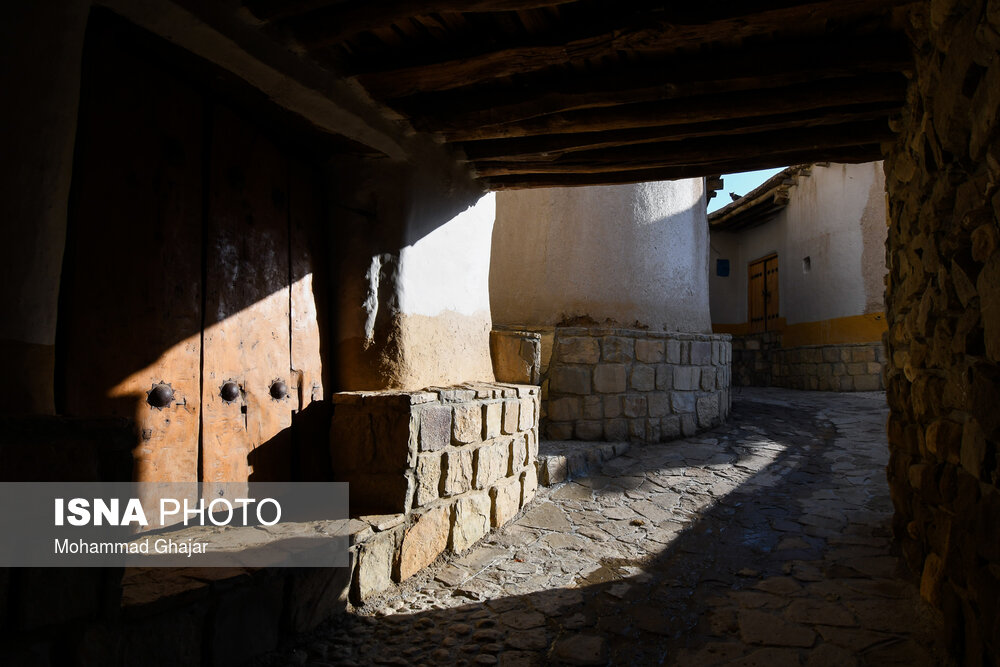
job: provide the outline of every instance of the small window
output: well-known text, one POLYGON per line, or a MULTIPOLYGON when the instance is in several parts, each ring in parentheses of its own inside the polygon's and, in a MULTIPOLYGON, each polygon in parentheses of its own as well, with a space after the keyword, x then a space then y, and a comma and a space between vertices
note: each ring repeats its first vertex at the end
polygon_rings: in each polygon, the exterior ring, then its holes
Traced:
POLYGON ((722 277, 728 277, 730 274, 730 261, 727 259, 717 259, 716 275, 722 277))

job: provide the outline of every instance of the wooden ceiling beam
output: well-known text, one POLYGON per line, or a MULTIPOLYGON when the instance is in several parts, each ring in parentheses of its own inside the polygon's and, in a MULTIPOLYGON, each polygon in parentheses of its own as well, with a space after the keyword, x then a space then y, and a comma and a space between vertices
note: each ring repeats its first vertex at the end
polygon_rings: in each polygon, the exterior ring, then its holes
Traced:
POLYGON ((243 4, 255 17, 264 22, 271 22, 301 18, 303 25, 311 23, 332 43, 362 31, 385 26, 397 21, 416 16, 446 12, 462 12, 469 13, 530 10, 570 3, 577 0, 249 0, 243 4))
POLYGON ((471 164, 478 177, 490 177, 523 174, 558 174, 562 173, 595 174, 701 164, 706 162, 733 161, 742 157, 783 153, 821 152, 825 150, 847 148, 875 144, 892 139, 893 135, 886 122, 870 121, 835 126, 759 133, 734 137, 715 137, 673 142, 651 143, 570 154, 562 159, 529 162, 523 161, 479 161, 471 164))
POLYGON ((839 79, 796 85, 781 89, 705 96, 574 111, 543 116, 520 122, 485 126, 466 126, 428 117, 413 122, 420 129, 439 133, 449 141, 469 141, 570 133, 591 132, 674 125, 755 117, 787 113, 802 113, 837 105, 904 102, 907 82, 904 76, 896 74, 882 74, 853 79, 839 79))
POLYGON ((564 187, 621 184, 703 177, 721 173, 728 173, 780 167, 808 162, 813 159, 844 163, 860 163, 883 159, 880 144, 875 143, 850 147, 797 151, 743 157, 735 160, 708 161, 696 164, 601 173, 534 174, 530 173, 513 174, 480 179, 484 186, 495 191, 548 187, 564 187))
POLYGON ((528 160, 551 159, 568 153, 638 144, 717 136, 732 136, 758 132, 830 125, 887 118, 900 107, 893 102, 842 106, 820 109, 816 115, 805 116, 800 113, 780 114, 747 119, 737 119, 611 131, 562 134, 465 142, 457 145, 467 160, 528 160))
MULTIPOLYGON (((738 42, 758 36, 787 33, 792 29, 802 31, 806 25, 823 26, 829 19, 846 20, 857 17, 869 17, 883 9, 913 2, 913 0, 816 0, 772 9, 762 2, 731 3, 702 3, 675 10, 669 4, 660 12, 629 15, 624 26, 606 22, 588 22, 579 35, 567 28, 557 34, 525 35, 525 43, 504 48, 488 47, 476 53, 464 53, 412 66, 414 54, 401 53, 399 58, 409 64, 384 65, 378 70, 358 72, 358 81, 377 99, 396 98, 432 90, 446 90, 484 81, 531 72, 618 52, 666 53, 714 42, 738 42), (672 11, 683 12, 684 23, 673 20, 672 11)), ((316 37, 297 35, 307 49, 323 47, 335 43, 316 28, 316 37)))
POLYGON ((814 81, 875 73, 905 72, 914 68, 909 44, 897 34, 878 34, 851 40, 786 40, 757 47, 711 52, 694 59, 687 55, 627 65, 604 72, 573 73, 562 70, 519 79, 518 84, 467 86, 447 91, 428 92, 384 102, 406 117, 432 116, 469 127, 514 122, 552 113, 657 100, 775 88, 814 81), (807 59, 793 55, 806 52, 812 54, 807 59))

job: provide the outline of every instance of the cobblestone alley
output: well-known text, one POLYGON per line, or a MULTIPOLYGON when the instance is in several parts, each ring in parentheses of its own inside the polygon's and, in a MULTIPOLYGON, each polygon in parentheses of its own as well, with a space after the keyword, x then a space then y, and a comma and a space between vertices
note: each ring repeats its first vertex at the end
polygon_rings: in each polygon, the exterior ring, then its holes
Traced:
POLYGON ((919 598, 917 585, 905 577, 891 551, 891 507, 884 470, 888 455, 884 431, 887 410, 883 393, 842 394, 747 388, 736 391, 730 422, 702 435, 657 446, 635 446, 590 476, 544 490, 523 516, 464 555, 433 566, 390 593, 260 662, 264 664, 329 665, 404 664, 751 665, 932 665, 944 662, 934 642, 936 619, 919 598))

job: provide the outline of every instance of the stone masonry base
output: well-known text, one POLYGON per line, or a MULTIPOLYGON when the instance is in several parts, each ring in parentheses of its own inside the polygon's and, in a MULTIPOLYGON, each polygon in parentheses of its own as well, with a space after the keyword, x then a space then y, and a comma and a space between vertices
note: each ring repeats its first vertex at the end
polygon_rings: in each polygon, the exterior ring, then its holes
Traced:
POLYGON ((807 390, 834 391, 876 391, 885 389, 883 378, 886 358, 883 343, 877 342, 807 346, 782 348, 780 333, 766 332, 733 337, 732 343, 733 353, 732 370, 734 386, 771 386, 807 390))
POLYGON ((537 486, 539 391, 537 385, 471 384, 413 392, 354 392, 335 394, 331 434, 331 454, 336 480, 351 483, 352 551, 354 558, 351 599, 357 603, 413 575, 446 551, 463 552, 492 530, 508 523, 534 496, 537 486))
POLYGON ((692 434, 723 422, 730 410, 730 372, 731 348, 729 334, 707 335, 596 327, 557 327, 548 372, 548 386, 545 434, 551 440, 661 442, 692 434))

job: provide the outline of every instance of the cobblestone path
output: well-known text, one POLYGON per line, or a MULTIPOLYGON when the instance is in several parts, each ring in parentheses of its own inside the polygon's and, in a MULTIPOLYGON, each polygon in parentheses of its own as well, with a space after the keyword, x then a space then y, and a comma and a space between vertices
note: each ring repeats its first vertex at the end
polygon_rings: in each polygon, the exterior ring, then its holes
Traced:
POLYGON ((935 620, 890 554, 890 503, 886 482, 885 402, 882 394, 834 394, 771 389, 737 389, 730 423, 699 436, 656 446, 634 445, 627 454, 607 463, 598 474, 543 491, 522 517, 463 556, 418 575, 387 597, 346 616, 269 660, 274 664, 340 665, 395 664, 461 665, 498 664, 655 665, 942 665, 933 643, 935 620))

